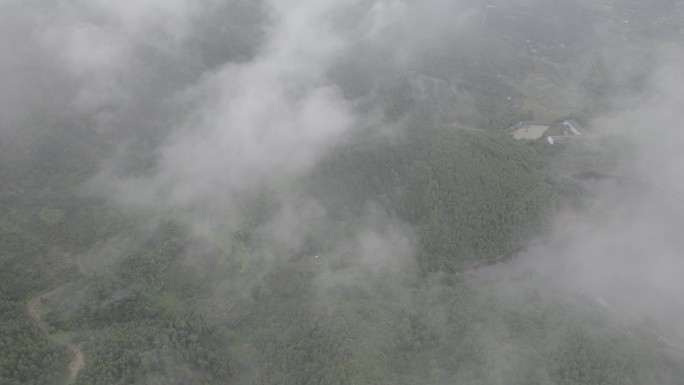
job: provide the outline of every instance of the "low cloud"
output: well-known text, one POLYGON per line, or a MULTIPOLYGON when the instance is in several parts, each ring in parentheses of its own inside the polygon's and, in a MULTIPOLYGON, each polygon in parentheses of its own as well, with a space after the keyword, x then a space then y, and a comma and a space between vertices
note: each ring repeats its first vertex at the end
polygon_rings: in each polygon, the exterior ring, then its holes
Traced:
MULTIPOLYGON (((597 118, 590 124, 597 133, 616 142, 622 141, 631 144, 615 173, 626 176, 622 181, 609 179, 583 182, 589 193, 590 210, 559 227, 547 245, 532 248, 522 256, 508 264, 492 268, 491 272, 530 277, 527 273, 532 272, 540 287, 549 286, 560 287, 592 298, 630 324, 639 325, 646 321, 668 330, 684 331, 681 327, 684 316, 681 294, 684 290, 681 274, 684 268, 684 244, 680 235, 684 219, 684 163, 681 150, 684 140, 681 129, 683 97, 682 91, 681 48, 670 47, 657 58, 658 68, 649 74, 648 88, 641 93, 616 101, 616 109, 597 118)), ((683 341, 670 340, 668 344, 680 345, 683 341)))

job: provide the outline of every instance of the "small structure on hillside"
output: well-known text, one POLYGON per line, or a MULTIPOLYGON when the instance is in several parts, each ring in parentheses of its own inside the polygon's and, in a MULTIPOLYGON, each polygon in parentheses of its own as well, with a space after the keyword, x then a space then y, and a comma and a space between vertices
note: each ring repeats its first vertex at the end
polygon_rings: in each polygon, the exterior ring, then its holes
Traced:
POLYGON ((565 144, 566 140, 567 140, 573 137, 570 136, 558 135, 551 135, 553 136, 548 136, 546 137, 546 141, 552 144, 565 144))
POLYGON ((585 130, 583 126, 575 120, 569 119, 560 123, 560 128, 562 128, 562 135, 549 136, 545 139, 552 145, 565 144, 567 140, 578 138, 589 138, 594 135, 585 135, 585 130))
POLYGON ((550 144, 555 145, 564 144, 566 140, 567 136, 549 136, 548 135, 547 140, 550 144))
POLYGON ((564 130, 565 135, 575 135, 577 136, 582 135, 582 131, 586 131, 584 129, 577 121, 573 120, 566 120, 561 123, 561 124, 564 130))
POLYGON ((526 122, 519 122, 514 125, 510 127, 503 131, 507 132, 511 132, 516 130, 520 128, 526 122))
POLYGON ((550 136, 546 137, 547 142, 553 145, 559 145, 568 143, 570 141, 584 141, 593 140, 599 137, 598 135, 588 134, 582 135, 572 135, 554 136, 550 136))

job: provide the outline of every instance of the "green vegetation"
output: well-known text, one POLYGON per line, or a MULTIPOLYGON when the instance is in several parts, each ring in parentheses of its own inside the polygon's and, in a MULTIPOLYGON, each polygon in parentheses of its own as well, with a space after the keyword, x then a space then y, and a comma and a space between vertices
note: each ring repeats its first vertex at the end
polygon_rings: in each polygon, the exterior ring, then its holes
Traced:
MULTIPOLYGON (((265 181, 256 189, 210 180, 205 189, 234 188, 239 196, 224 221, 191 224, 182 210, 212 211, 214 202, 197 202, 142 220, 139 213, 124 212, 82 190, 114 151, 125 153, 125 160, 110 166, 115 177, 155 175, 169 126, 213 124, 207 110, 165 111, 177 105, 168 100, 204 99, 204 73, 216 68, 235 69, 258 54, 269 10, 259 2, 237 1, 219 5, 169 45, 152 28, 142 45, 130 49, 131 64, 146 69, 129 79, 115 63, 116 80, 83 69, 69 93, 92 80, 96 87, 80 96, 118 90, 118 81, 134 83, 131 100, 118 101, 118 94, 94 112, 26 113, 26 127, 12 127, 0 142, 0 384, 66 384, 72 374, 76 385, 203 384, 279 385, 614 384, 675 384, 684 379, 681 350, 655 338, 643 323, 618 317, 584 295, 537 286, 534 277, 490 278, 470 271, 502 260, 546 235, 559 208, 584 208, 583 189, 567 175, 586 167, 618 172, 631 150, 631 144, 609 137, 570 141, 564 147, 514 139, 500 131, 524 119, 548 123, 570 116, 580 119, 608 109, 611 98, 643 88, 650 62, 618 50, 596 52, 595 25, 606 25, 604 11, 585 1, 499 1, 472 12, 472 19, 451 23, 430 42, 417 40, 409 59, 387 60, 388 48, 361 44, 325 74, 333 83, 324 96, 335 99, 337 88, 360 117, 359 125, 380 121, 387 127, 372 127, 326 149, 326 156, 298 180, 265 181), (75 373, 72 368, 74 347, 85 356, 85 365, 75 373), (101 120, 112 124, 111 133, 91 130, 101 120)), ((649 43, 635 37, 619 19, 610 36, 637 53, 649 43)), ((287 79, 287 71, 265 80, 286 83, 283 94, 306 92, 307 79, 287 79)), ((330 17, 331 30, 344 27, 344 20, 330 17)), ((220 100, 207 109, 221 109, 226 100, 220 100)))
POLYGON ((503 135, 454 128, 416 129, 394 140, 364 138, 333 154, 320 168, 313 180, 313 189, 319 198, 326 203, 333 216, 358 216, 373 202, 415 227, 419 234, 422 248, 419 259, 425 270, 453 271, 485 261, 495 260, 522 247, 534 237, 540 235, 548 225, 561 193, 549 170, 550 159, 531 145, 503 135))
POLYGON ((76 197, 71 189, 74 181, 81 180, 88 165, 79 159, 89 147, 84 136, 72 135, 72 131, 65 131, 63 136, 29 131, 26 136, 31 138, 13 148, 0 141, 0 175, 3 181, 0 185, 0 205, 3 209, 0 219, 0 309, 0 382, 4 384, 59 384, 67 379, 66 368, 71 356, 66 348, 47 339, 29 316, 26 304, 31 298, 79 277, 78 269, 66 255, 94 243, 98 236, 107 236, 107 229, 118 224, 114 217, 106 215, 101 203, 76 197), (98 210, 104 220, 95 220, 92 215, 98 210))
POLYGON ((230 345, 221 328, 203 315, 193 303, 198 298, 206 297, 208 288, 192 270, 184 269, 180 261, 185 247, 190 247, 193 242, 178 225, 170 224, 118 263, 111 273, 94 275, 62 289, 59 295, 46 301, 46 305, 51 311, 44 317, 53 328, 77 333, 82 345, 84 354, 90 359, 78 379, 77 384, 138 383, 142 384, 195 383, 218 383, 229 375, 228 349, 230 345))
POLYGON ((237 376, 243 384, 451 384, 455 383, 488 384, 504 381, 509 384, 547 383, 552 384, 627 384, 676 382, 683 371, 672 364, 677 358, 661 348, 648 334, 637 329, 632 335, 617 327, 597 304, 560 292, 545 292, 525 283, 506 281, 492 282, 462 275, 431 275, 425 283, 401 292, 387 292, 374 287, 339 288, 337 295, 318 296, 316 284, 301 278, 301 266, 288 265, 279 275, 290 274, 290 279, 271 277, 263 281, 261 290, 296 293, 290 296, 276 295, 258 300, 248 319, 255 321, 244 331, 256 335, 252 348, 252 361, 260 364, 237 376))
MULTIPOLYGON (((10 208, 2 219, 2 326, 0 336, 3 344, 0 378, 8 384, 64 383, 71 358, 67 349, 45 337, 27 314, 26 302, 42 293, 51 292, 42 302, 40 315, 52 334, 81 348, 86 364, 77 374, 75 384, 221 384, 232 381, 243 384, 391 384, 511 383, 589 384, 668 383, 682 375, 669 353, 637 328, 628 336, 599 307, 564 292, 541 292, 528 282, 495 282, 458 272, 470 266, 497 259, 541 235, 558 205, 578 197, 578 191, 562 178, 557 180, 550 166, 558 150, 542 143, 517 141, 506 135, 449 127, 412 129, 392 137, 364 137, 335 149, 300 185, 304 193, 313 195, 326 209, 329 222, 316 229, 301 228, 306 238, 300 249, 282 249, 274 262, 261 259, 261 230, 279 210, 268 188, 245 203, 239 225, 220 228, 212 241, 194 236, 180 219, 167 222, 151 233, 131 234, 122 215, 93 200, 75 195, 65 182, 48 191, 31 186, 32 179, 3 187, 2 201, 10 208), (415 275, 391 268, 372 272, 354 265, 353 251, 338 248, 361 225, 368 209, 386 213, 388 221, 407 223, 416 231, 420 274, 415 275), (81 272, 69 254, 88 254, 101 240, 124 233, 128 243, 106 265, 81 272), (324 257, 316 260, 308 255, 320 251, 324 257)), ((64 172, 54 181, 81 181, 84 176, 64 172)))
MULTIPOLYGON (((672 354, 638 326, 629 334, 596 304, 563 292, 541 291, 528 281, 492 281, 457 272, 465 267, 499 258, 543 233, 556 207, 579 194, 564 180, 557 181, 550 166, 557 150, 542 143, 517 141, 505 135, 448 127, 410 130, 391 138, 363 138, 333 150, 301 187, 324 205, 331 223, 315 229, 302 228, 306 239, 300 249, 282 249, 273 261, 262 260, 260 231, 279 210, 267 189, 244 205, 242 224, 218 230, 214 241, 196 237, 180 220, 170 221, 150 234, 127 235, 128 246, 104 268, 81 272, 68 254, 89 252, 100 240, 125 231, 124 219, 101 203, 79 197, 66 187, 44 192, 28 185, 4 186, 2 197, 11 209, 2 219, 2 312, 0 377, 5 384, 64 383, 70 355, 66 348, 46 338, 27 314, 26 301, 50 290, 39 313, 51 332, 81 348, 86 364, 78 373, 75 384, 328 384, 415 384, 490 383, 609 384, 672 383, 683 375, 672 354), (354 264, 353 252, 336 247, 362 223, 369 206, 387 214, 389 220, 408 223, 416 231, 421 272, 416 275, 393 269, 367 270, 354 264), (323 258, 315 259, 308 254, 322 250, 323 258), (12 189, 23 189, 23 195, 12 194, 12 189)), ((61 174, 63 179, 83 177, 61 174)))
POLYGON ((69 359, 66 349, 48 341, 35 326, 27 314, 25 306, 20 302, 8 300, 4 293, 0 301, 0 347, 0 383, 10 385, 25 385, 60 384, 66 377, 66 369, 69 359))

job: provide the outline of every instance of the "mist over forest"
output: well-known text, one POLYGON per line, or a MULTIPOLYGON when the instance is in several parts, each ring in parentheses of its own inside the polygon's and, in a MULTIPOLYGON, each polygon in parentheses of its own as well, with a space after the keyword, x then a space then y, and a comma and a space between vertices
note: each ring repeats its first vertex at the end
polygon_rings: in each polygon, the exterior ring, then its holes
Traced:
POLYGON ((684 2, 676 0, 254 0, 22 1, 0 0, 0 267, 0 385, 242 384, 247 385, 684 384, 684 54, 684 2))

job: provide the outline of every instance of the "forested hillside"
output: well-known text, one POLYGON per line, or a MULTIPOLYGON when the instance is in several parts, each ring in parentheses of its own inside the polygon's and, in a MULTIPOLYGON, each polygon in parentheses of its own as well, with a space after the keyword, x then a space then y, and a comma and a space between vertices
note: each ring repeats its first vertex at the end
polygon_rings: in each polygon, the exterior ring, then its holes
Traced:
POLYGON ((420 262, 424 269, 431 271, 453 271, 488 260, 495 260, 522 247, 534 237, 542 235, 563 195, 550 170, 551 158, 536 150, 544 147, 518 141, 505 135, 487 133, 453 127, 418 128, 391 138, 363 138, 333 153, 322 164, 311 182, 313 190, 325 203, 334 217, 359 216, 372 204, 376 204, 417 228, 421 243, 420 262))
POLYGON ((0 2, 0 118, 0 385, 421 385, 482 384, 605 385, 684 384, 684 337, 682 302, 681 180, 681 107, 684 7, 677 1, 490 0, 352 1, 323 0, 107 1, 74 0, 64 4, 38 1, 0 2), (515 140, 509 127, 524 120, 549 129, 538 139, 515 140), (559 123, 569 119, 585 124, 580 136, 565 132, 559 123), (544 135, 564 135, 552 145, 544 135))
POLYGON ((0 301, 2 305, 2 330, 0 334, 3 345, 0 366, 0 382, 10 384, 38 384, 59 383, 66 379, 66 369, 70 358, 67 349, 44 337, 27 312, 27 303, 30 299, 78 278, 80 274, 70 254, 82 253, 103 237, 107 237, 122 223, 120 218, 105 207, 102 201, 79 197, 72 187, 87 178, 91 165, 87 160, 94 161, 87 136, 79 136, 75 130, 45 132, 39 129, 25 131, 23 140, 13 146, 0 142, 0 172, 3 182, 0 186, 0 204, 3 209, 0 221, 0 301))
MULTIPOLYGON (((415 129, 390 138, 370 138, 334 149, 301 187, 324 205, 333 224, 312 232, 301 250, 283 250, 276 263, 261 259, 260 228, 275 211, 244 218, 254 222, 231 233, 219 244, 191 234, 191 229, 174 219, 150 234, 142 233, 131 239, 121 258, 109 262, 110 269, 79 272, 70 257, 55 261, 56 250, 28 252, 28 242, 5 251, 3 262, 14 270, 5 270, 5 341, 10 341, 4 361, 4 377, 18 383, 60 382, 70 354, 44 338, 26 314, 25 303, 30 296, 54 289, 38 308, 50 331, 80 346, 86 361, 76 380, 77 384, 221 384, 229 380, 244 384, 411 384, 490 383, 503 380, 510 384, 543 383, 574 384, 670 383, 681 376, 675 358, 652 341, 646 330, 626 335, 597 304, 561 291, 544 292, 524 282, 482 280, 458 270, 502 255, 541 235, 556 207, 567 198, 548 166, 553 154, 548 148, 489 133, 444 127, 415 129), (375 271, 356 266, 348 250, 335 248, 341 236, 332 231, 362 225, 364 213, 373 207, 416 228, 421 275, 384 266, 375 271), (47 268, 23 274, 18 270, 28 262, 47 268), (47 266, 43 252, 54 255, 47 266), (23 259, 11 259, 12 250, 23 259), (322 252, 316 259, 308 253, 322 252)), ((78 223, 91 219, 91 226, 121 226, 116 216, 93 216, 110 211, 93 201, 93 208, 77 212, 60 205, 63 215, 35 210, 22 229, 5 227, 3 236, 19 241, 16 231, 50 245, 51 223, 57 221, 61 237, 78 229, 74 215, 85 215, 78 223)), ((67 250, 77 251, 80 243, 98 239, 85 237, 67 250)), ((78 196, 66 194, 63 201, 80 201, 78 196)))

